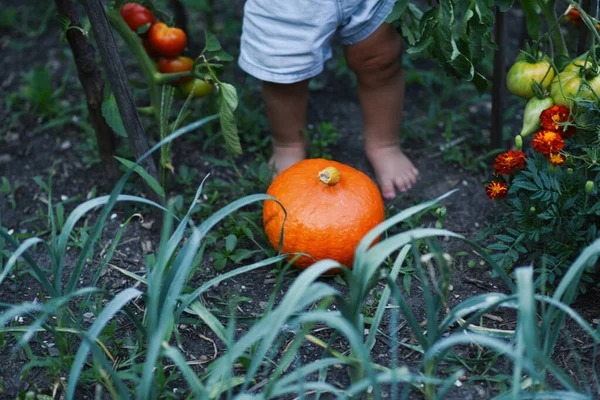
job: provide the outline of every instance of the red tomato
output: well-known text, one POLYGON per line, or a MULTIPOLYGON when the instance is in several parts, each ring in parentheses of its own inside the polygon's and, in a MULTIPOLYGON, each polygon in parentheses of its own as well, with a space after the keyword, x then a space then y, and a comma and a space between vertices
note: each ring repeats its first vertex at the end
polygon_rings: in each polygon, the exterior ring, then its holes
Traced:
POLYGON ((141 38, 143 46, 147 53, 151 58, 158 58, 159 56, 158 52, 154 49, 149 40, 146 36, 141 38))
POLYGON ((149 23, 153 24, 156 20, 152 14, 148 9, 141 5, 137 3, 125 3, 120 9, 120 14, 127 24, 132 30, 136 32, 142 26, 149 23))
MULTIPOLYGON (((191 70, 194 62, 191 58, 182 56, 174 58, 161 57, 158 62, 158 68, 159 72, 164 73, 177 73, 189 71, 191 70)), ((175 83, 182 83, 187 81, 191 79, 191 77, 184 77, 172 82, 175 83)))
POLYGON ((163 56, 168 57, 178 57, 184 50, 187 44, 187 38, 185 32, 179 28, 169 27, 164 23, 160 22, 159 23, 153 24, 149 31, 149 38, 150 42, 156 51, 163 56))

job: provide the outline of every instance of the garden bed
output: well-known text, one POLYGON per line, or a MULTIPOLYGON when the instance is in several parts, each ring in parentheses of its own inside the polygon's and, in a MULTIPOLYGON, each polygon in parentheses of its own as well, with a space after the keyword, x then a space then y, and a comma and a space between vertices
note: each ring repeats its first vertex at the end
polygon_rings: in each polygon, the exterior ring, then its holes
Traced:
MULTIPOLYGON (((0 175, 9 185, 0 197, 0 224, 21 241, 36 235, 49 241, 48 192, 39 184, 51 178, 53 211, 67 217, 77 204, 112 191, 95 152, 93 134, 77 123, 85 118, 82 95, 67 47, 59 42, 59 28, 52 19, 40 35, 29 38, 15 27, 0 29, 1 66, 5 80, 0 86, 3 103, 0 115, 4 127, 0 129, 0 175), (42 67, 53 77, 49 104, 29 105, 23 87, 45 87, 22 76, 35 67, 42 67)), ((423 60, 407 62, 407 82, 403 123, 403 148, 420 172, 418 183, 408 192, 385 204, 388 217, 412 206, 458 190, 439 204, 445 208, 444 228, 486 245, 490 238, 477 238, 505 211, 483 191, 495 156, 488 147, 490 102, 489 94, 479 97, 470 85, 434 76, 444 74, 423 60)), ((241 90, 240 133, 245 153, 231 159, 218 136, 204 129, 174 141, 172 158, 176 172, 166 193, 171 199, 180 196, 185 211, 202 179, 208 175, 199 211, 191 217, 197 225, 223 206, 244 196, 267 191, 265 164, 270 152, 257 82, 248 78, 235 65, 226 73, 241 90)), ((344 72, 344 64, 337 58, 318 80, 310 95, 309 128, 314 133, 313 156, 327 154, 374 177, 363 151, 360 110, 352 82, 344 72)), ((148 255, 156 253, 161 242, 155 217, 146 206, 118 205, 111 213, 79 284, 87 286, 121 225, 135 212, 144 215, 131 221, 97 285, 114 294, 141 284, 126 273, 143 274, 148 255)), ((276 306, 300 272, 291 269, 281 278, 279 267, 270 266, 237 276, 210 288, 202 297, 203 303, 228 326, 234 314, 237 320, 234 336, 239 339, 263 313, 274 295, 276 306)), ((216 226, 189 286, 195 288, 218 275, 274 254, 261 230, 243 221, 251 220, 260 227, 260 203, 242 208, 248 219, 233 216, 216 226), (214 267, 227 235, 236 232, 238 249, 261 250, 239 264, 229 261, 221 271, 214 267), (256 243, 244 236, 244 228, 253 232, 256 243)), ((33 359, 22 347, 14 353, 15 340, 8 332, 0 342, 0 357, 5 363, 0 372, 0 398, 13 398, 28 391, 49 395, 64 388, 65 371, 49 334, 40 332, 27 348, 49 364, 33 367, 24 379, 21 375, 22 367, 33 359)), ((446 374, 466 365, 467 372, 446 395, 451 399, 488 399, 504 390, 511 381, 511 365, 502 357, 493 357, 479 346, 464 346, 458 352, 466 364, 445 362, 439 369, 446 374)), ((493 292, 509 293, 509 289, 467 245, 455 239, 442 238, 443 250, 453 257, 448 304, 449 308, 473 296, 493 292)), ((577 383, 583 375, 593 382, 595 349, 593 340, 571 321, 564 327, 552 360, 577 383)), ((207 326, 179 323, 180 349, 194 370, 203 373, 210 362, 226 353, 226 346, 207 326)), ((6 305, 43 300, 43 289, 23 264, 0 285, 0 301, 6 305)), ((121 315, 102 337, 120 357, 127 357, 126 342, 134 337, 134 327, 121 315)), ((408 347, 416 344, 409 326, 400 314, 397 333, 402 347, 397 355, 399 363, 417 369, 422 355, 408 347)), ((98 210, 79 223, 71 238, 73 243, 65 258, 65 282, 79 255, 78 247, 96 220, 98 210)), ((408 302, 421 323, 426 319, 422 289, 413 271, 400 274, 399 282, 410 288, 408 302)), ((574 308, 593 328, 598 325, 600 292, 593 287, 574 304, 574 308)), ((516 327, 515 310, 503 309, 481 317, 486 328, 510 331, 516 327)), ((371 352, 372 361, 389 367, 392 358, 390 336, 381 334, 371 352)), ((323 358, 323 348, 307 341, 296 354, 298 365, 323 358)), ((326 381, 343 390, 350 384, 346 366, 331 368, 326 381)), ((225 49, 236 54, 232 15, 225 15, 221 34, 230 36, 225 49)), ((123 193, 146 196, 138 176, 133 175, 123 193)), ((169 387, 174 398, 185 398, 187 386, 181 378, 169 387)), ((46 249, 39 245, 32 254, 41 267, 50 265, 46 249)), ((326 342, 334 331, 325 325, 316 325, 312 334, 326 342)), ((340 279, 320 278, 347 296, 349 287, 340 279)), ((437 218, 430 212, 416 222, 421 226, 434 228, 437 218)), ((77 398, 93 398, 95 386, 79 386, 77 398)), ((32 5, 8 1, 20 12, 30 12, 33 21, 32 5)), ((332 346, 341 353, 348 351, 348 343, 339 337, 332 346)), ((390 316, 386 314, 380 330, 387 332, 390 327, 390 316)), ((282 334, 289 345, 297 331, 291 330, 282 334)), ((505 112, 509 121, 516 119, 511 103, 505 112)), ((135 78, 135 63, 125 57, 128 69, 135 78)), ((207 102, 193 114, 201 117, 208 109, 207 102)), ((368 317, 377 305, 377 298, 369 297, 373 310, 365 309, 368 317)), ((278 364, 283 354, 274 354, 271 363, 278 364)), ((141 317, 143 301, 136 302, 141 317)), ((382 291, 385 286, 382 281, 377 290, 382 291)))

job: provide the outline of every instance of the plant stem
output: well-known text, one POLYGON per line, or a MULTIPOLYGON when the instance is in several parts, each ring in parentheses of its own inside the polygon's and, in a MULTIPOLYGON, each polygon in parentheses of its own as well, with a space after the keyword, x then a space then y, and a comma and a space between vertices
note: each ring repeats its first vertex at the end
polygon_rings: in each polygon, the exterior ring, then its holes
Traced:
MULTIPOLYGON (((435 367, 435 361, 432 357, 431 359, 427 360, 425 364, 424 373, 425 377, 430 378, 434 377, 435 367)), ((430 400, 435 399, 436 396, 435 385, 429 383, 425 383, 425 399, 430 400)))
POLYGON ((137 33, 131 30, 120 15, 117 9, 106 8, 106 14, 111 25, 126 43, 130 51, 136 58, 149 87, 150 93, 151 105, 154 110, 154 115, 159 125, 161 120, 160 113, 161 94, 160 83, 156 78, 159 74, 155 65, 151 58, 147 54, 137 33))
POLYGON ((546 1, 538 0, 538 4, 543 14, 547 21, 548 26, 552 27, 552 33, 553 41, 559 55, 569 56, 568 50, 563 36, 560 30, 557 17, 554 8, 556 0, 548 0, 546 1))
POLYGON ((186 72, 170 73, 162 73, 156 72, 153 77, 154 81, 158 84, 164 84, 169 83, 181 78, 194 76, 194 75, 193 71, 184 71, 186 72))

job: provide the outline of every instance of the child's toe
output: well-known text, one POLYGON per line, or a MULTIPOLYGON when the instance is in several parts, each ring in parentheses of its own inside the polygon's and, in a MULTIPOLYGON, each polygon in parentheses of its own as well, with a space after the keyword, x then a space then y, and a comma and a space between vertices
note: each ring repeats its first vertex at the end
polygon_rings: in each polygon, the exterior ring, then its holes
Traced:
POLYGON ((396 196, 394 185, 394 182, 390 180, 386 180, 388 181, 383 181, 381 184, 381 190, 382 194, 385 199, 390 200, 394 199, 396 196))

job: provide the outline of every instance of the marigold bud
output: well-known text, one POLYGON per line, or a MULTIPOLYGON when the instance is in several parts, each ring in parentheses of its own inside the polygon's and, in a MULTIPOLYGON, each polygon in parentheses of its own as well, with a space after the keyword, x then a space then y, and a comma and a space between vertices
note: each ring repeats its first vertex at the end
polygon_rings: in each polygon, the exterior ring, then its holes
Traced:
POLYGON ((536 208, 532 206, 529 211, 532 213, 536 212, 536 208))
POLYGON ((593 181, 587 181, 585 185, 585 189, 586 193, 591 193, 593 191, 594 187, 595 186, 593 181))
POLYGON ((515 144, 518 150, 521 151, 522 149, 523 143, 523 139, 521 135, 517 135, 515 138, 515 144))
POLYGON ((567 170, 567 174, 570 175, 572 175, 574 172, 572 168, 568 168, 567 170))

